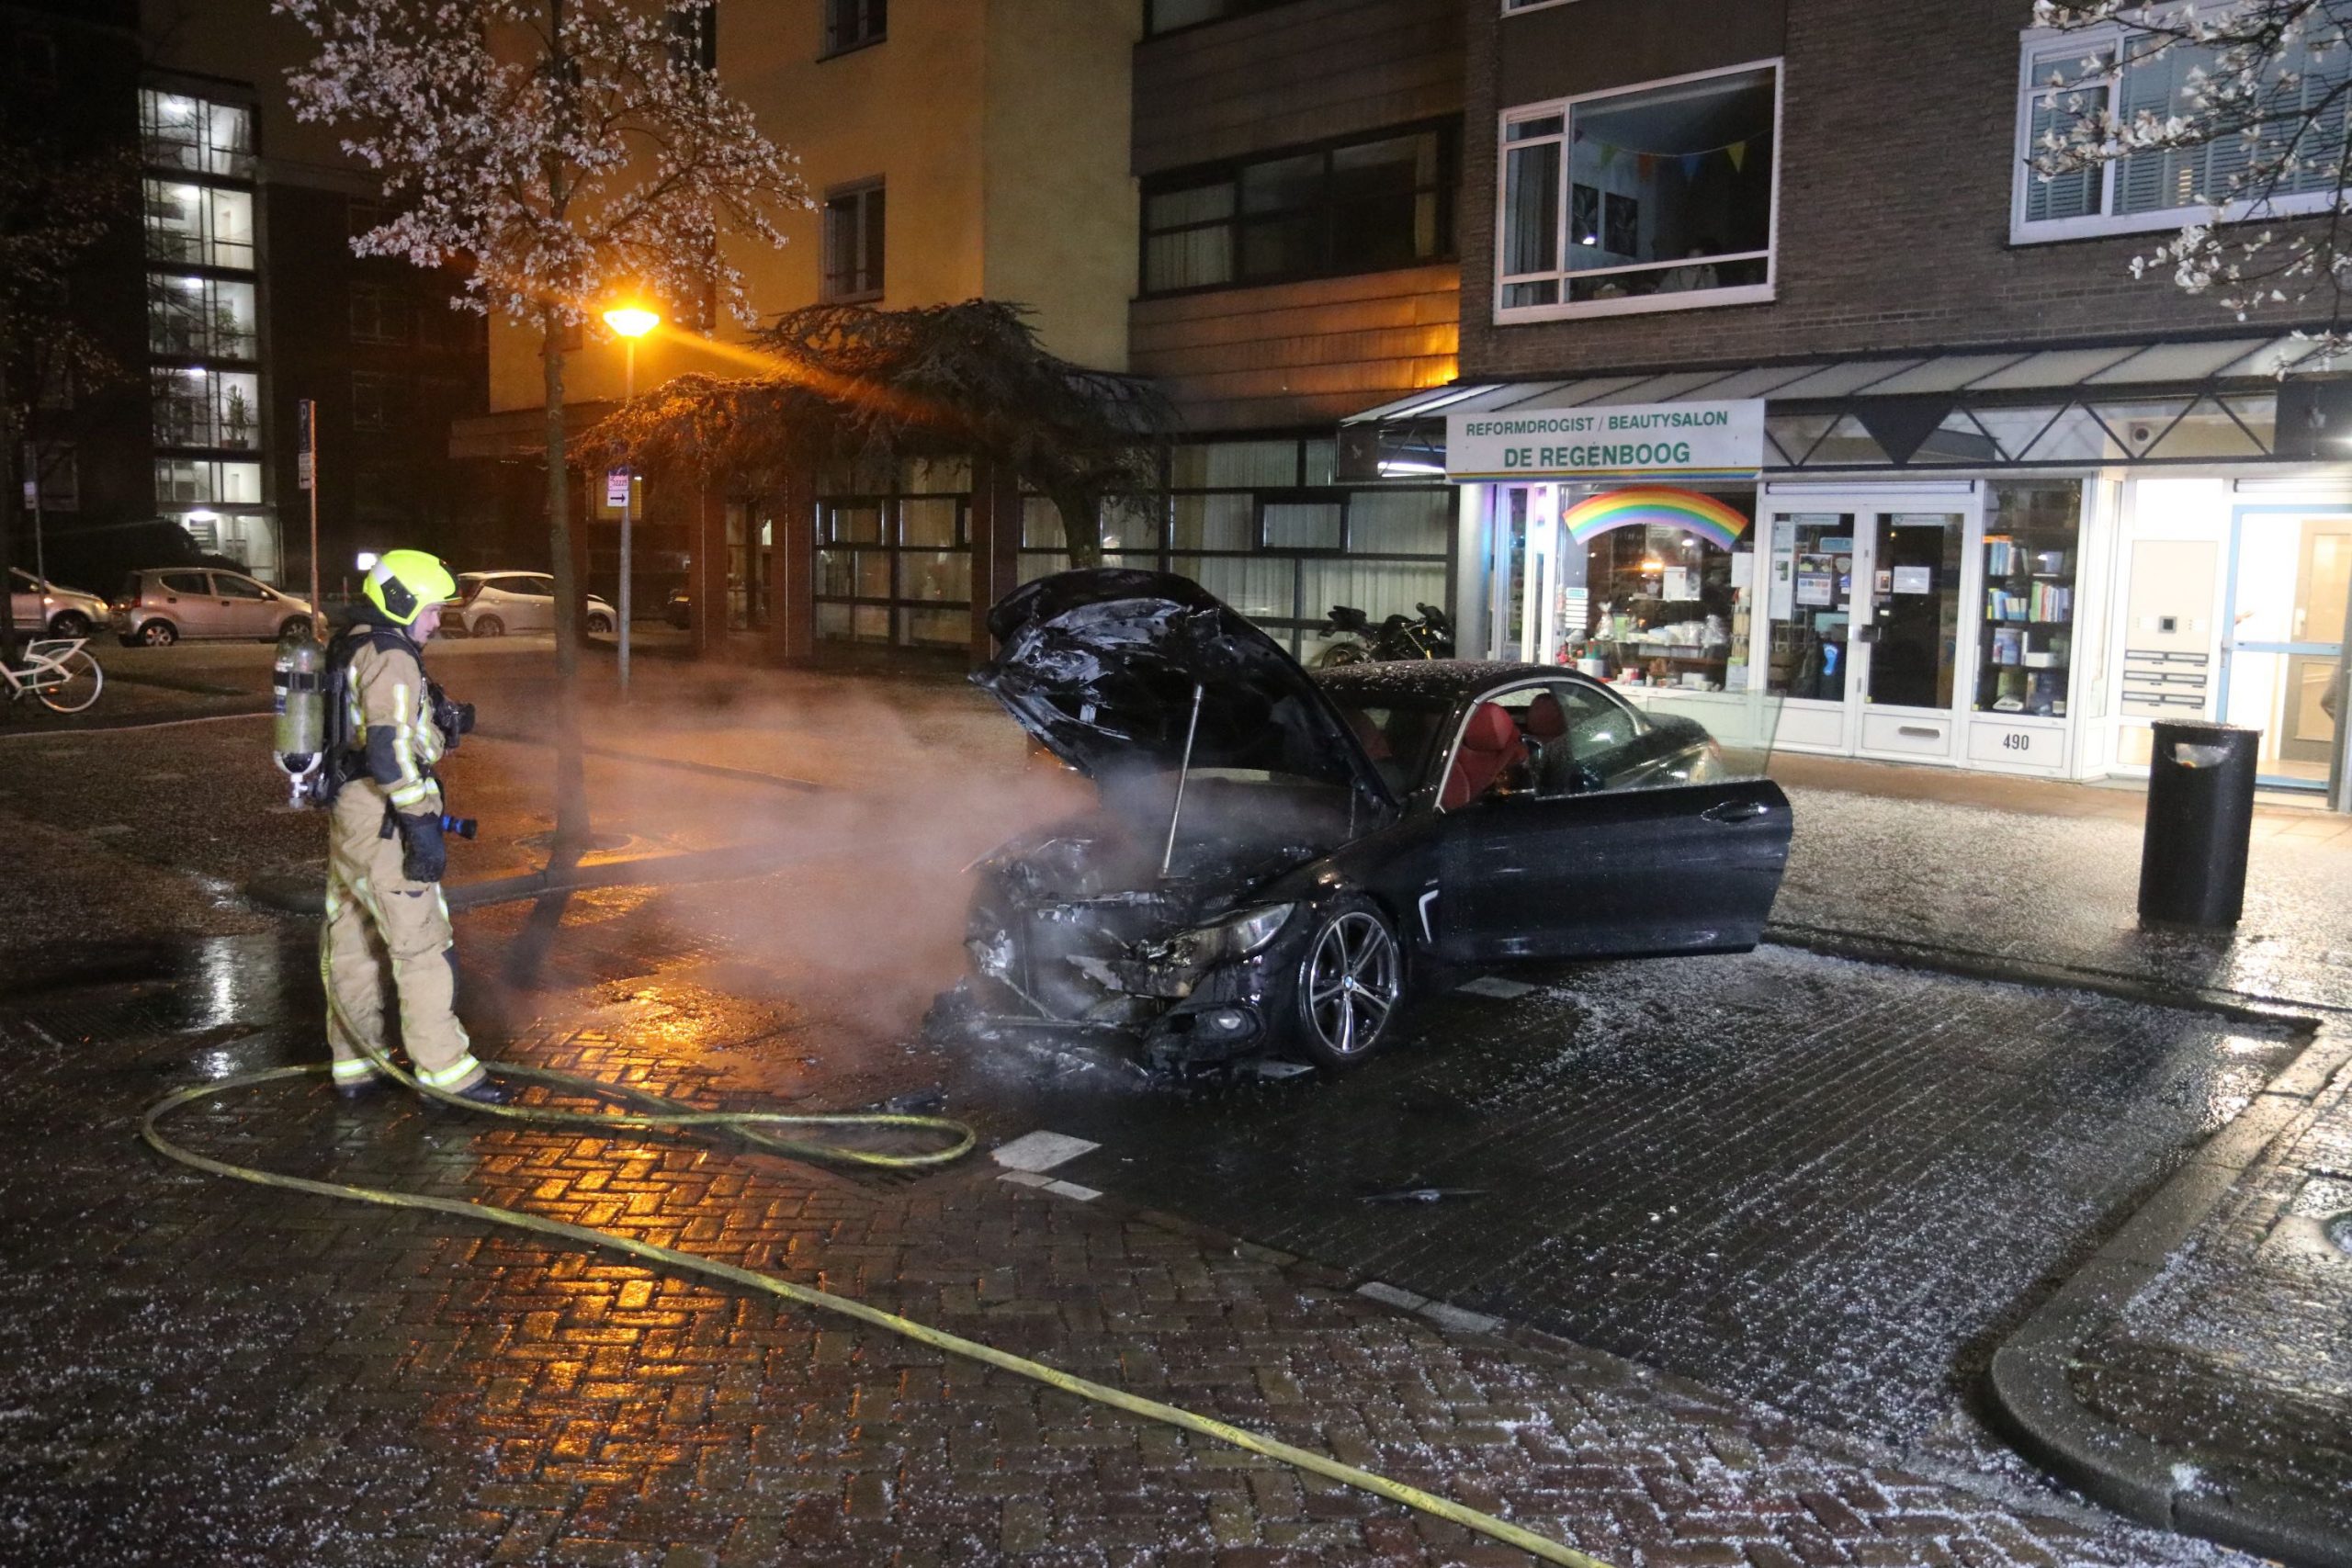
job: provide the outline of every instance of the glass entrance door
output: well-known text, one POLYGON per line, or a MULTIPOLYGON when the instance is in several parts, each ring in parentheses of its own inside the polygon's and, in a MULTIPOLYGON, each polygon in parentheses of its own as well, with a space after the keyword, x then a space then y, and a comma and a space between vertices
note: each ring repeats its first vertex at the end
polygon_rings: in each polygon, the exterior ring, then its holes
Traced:
POLYGON ((1849 693, 1855 691, 1851 630, 1860 537, 1854 511, 1774 512, 1769 518, 1764 660, 1766 694, 1781 702, 1781 742, 1806 749, 1848 751, 1855 742, 1849 693))
POLYGON ((1778 732, 1781 745, 1853 755, 1951 760, 1958 754, 1956 705, 1971 649, 1962 648, 1960 631, 1972 578, 1967 551, 1973 512, 1965 508, 1898 510, 1892 505, 1830 504, 1773 512, 1769 524, 1763 658, 1767 694, 1782 701, 1778 732))
POLYGON ((2225 647, 2225 720, 2263 729, 2258 773, 2265 783, 2300 788, 2325 788, 2343 713, 2334 687, 2343 656, 2348 601, 2352 601, 2352 514, 2301 515, 2251 512, 2238 517, 2230 628, 2225 647))

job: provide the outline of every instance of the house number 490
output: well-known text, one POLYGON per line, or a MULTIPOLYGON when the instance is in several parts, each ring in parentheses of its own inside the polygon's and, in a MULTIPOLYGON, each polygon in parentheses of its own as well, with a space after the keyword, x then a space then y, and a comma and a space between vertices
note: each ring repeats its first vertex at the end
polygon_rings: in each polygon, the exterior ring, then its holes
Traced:
POLYGON ((2032 737, 2030 733, 2018 732, 2008 732, 2004 736, 2002 744, 2005 749, 2012 750, 2030 750, 2032 744, 2032 737))

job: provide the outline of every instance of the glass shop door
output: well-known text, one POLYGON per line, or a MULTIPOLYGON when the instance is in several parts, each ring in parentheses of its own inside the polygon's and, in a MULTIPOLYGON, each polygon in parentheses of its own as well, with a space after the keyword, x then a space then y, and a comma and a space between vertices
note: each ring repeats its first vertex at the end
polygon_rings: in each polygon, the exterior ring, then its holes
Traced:
POLYGON ((1768 513, 1763 658, 1767 694, 1781 702, 1777 744, 1792 749, 1895 759, 1946 761, 1958 754, 1955 697, 1963 689, 1962 663, 1972 653, 1958 635, 1973 577, 1967 548, 1973 515, 1970 509, 1900 510, 1888 506, 1815 502, 1811 510, 1779 509, 1768 513))
POLYGON ((2237 518, 2229 626, 2224 649, 2224 718, 2229 723, 2262 728, 2257 777, 2267 785, 2307 789, 2326 788, 2344 715, 2342 694, 2335 690, 2346 635, 2347 602, 2352 602, 2352 513, 2286 514, 2248 511, 2237 518))

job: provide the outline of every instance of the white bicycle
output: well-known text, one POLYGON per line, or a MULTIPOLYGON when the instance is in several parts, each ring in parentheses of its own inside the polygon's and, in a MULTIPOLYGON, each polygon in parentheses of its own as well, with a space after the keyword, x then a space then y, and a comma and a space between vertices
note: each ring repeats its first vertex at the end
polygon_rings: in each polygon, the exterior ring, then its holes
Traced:
POLYGON ((8 700, 12 703, 30 694, 57 714, 74 714, 86 709, 96 702, 103 690, 104 673, 96 659, 86 651, 86 638, 37 638, 27 644, 21 663, 12 663, 0 657, 0 680, 6 681, 8 700))

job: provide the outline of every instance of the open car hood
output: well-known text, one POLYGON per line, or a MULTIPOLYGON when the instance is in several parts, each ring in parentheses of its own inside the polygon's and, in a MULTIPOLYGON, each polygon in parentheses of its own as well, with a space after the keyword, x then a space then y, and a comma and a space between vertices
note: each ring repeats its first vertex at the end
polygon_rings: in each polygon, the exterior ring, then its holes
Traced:
POLYGON ((1100 781, 1124 774, 1174 773, 1182 761, 1196 687, 1203 693, 1192 766, 1266 771, 1353 790, 1374 804, 1394 807, 1395 799, 1338 711, 1295 660, 1256 626, 1187 578, 1148 571, 1101 569, 1064 572, 1026 584, 1000 601, 988 618, 1001 652, 971 677, 1057 758, 1100 781))

